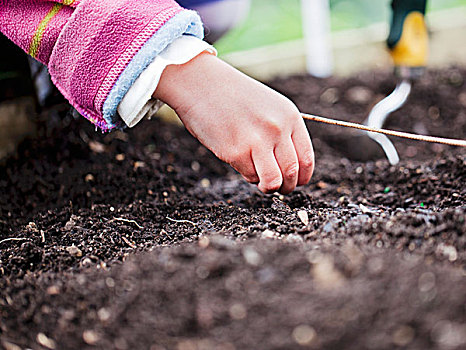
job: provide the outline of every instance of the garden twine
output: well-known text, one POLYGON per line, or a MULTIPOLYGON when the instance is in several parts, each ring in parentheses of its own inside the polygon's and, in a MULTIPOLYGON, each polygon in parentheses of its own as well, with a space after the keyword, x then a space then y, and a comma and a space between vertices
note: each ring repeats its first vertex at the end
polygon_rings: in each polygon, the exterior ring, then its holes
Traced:
POLYGON ((370 132, 372 132, 409 139, 434 143, 438 143, 453 146, 466 147, 466 140, 454 139, 438 137, 431 136, 421 135, 398 131, 383 129, 381 129, 355 123, 332 119, 313 115, 304 113, 301 113, 302 117, 309 120, 323 123, 345 127, 353 128, 370 132))

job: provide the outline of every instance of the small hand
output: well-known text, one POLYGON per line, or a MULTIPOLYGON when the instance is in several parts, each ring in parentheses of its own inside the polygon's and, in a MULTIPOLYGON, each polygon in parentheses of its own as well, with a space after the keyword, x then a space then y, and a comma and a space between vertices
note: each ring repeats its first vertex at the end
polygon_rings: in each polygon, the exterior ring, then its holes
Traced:
POLYGON ((248 182, 258 184, 258 188, 265 193, 272 193, 278 191, 283 194, 287 194, 294 190, 296 186, 307 184, 312 176, 314 165, 314 154, 311 141, 303 120, 294 104, 284 96, 243 74, 216 57, 209 54, 202 54, 184 65, 174 65, 166 67, 154 96, 174 108, 188 130, 218 157, 233 166, 248 182))

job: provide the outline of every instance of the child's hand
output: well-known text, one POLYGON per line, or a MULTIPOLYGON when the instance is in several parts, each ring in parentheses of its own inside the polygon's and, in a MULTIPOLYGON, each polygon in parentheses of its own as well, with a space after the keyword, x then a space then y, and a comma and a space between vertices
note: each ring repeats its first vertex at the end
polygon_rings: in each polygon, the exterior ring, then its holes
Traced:
POLYGON ((294 104, 286 98, 273 90, 241 73, 211 54, 202 54, 184 65, 173 65, 166 68, 154 95, 174 108, 188 130, 218 157, 233 166, 249 183, 257 183, 260 190, 266 193, 278 192, 285 194, 291 193, 296 186, 307 184, 312 175, 314 166, 314 154, 310 138, 301 116, 294 104))

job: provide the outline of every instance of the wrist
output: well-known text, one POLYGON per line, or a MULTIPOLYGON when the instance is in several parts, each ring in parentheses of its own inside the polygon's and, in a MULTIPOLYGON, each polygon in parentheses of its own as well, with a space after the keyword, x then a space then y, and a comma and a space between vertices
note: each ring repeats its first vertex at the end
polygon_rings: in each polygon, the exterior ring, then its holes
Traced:
POLYGON ((208 79, 208 74, 213 65, 216 65, 220 61, 217 57, 210 53, 205 51, 186 63, 178 65, 170 65, 166 67, 162 74, 158 85, 152 96, 166 103, 176 110, 182 106, 188 101, 199 93, 202 85, 201 82, 208 79))

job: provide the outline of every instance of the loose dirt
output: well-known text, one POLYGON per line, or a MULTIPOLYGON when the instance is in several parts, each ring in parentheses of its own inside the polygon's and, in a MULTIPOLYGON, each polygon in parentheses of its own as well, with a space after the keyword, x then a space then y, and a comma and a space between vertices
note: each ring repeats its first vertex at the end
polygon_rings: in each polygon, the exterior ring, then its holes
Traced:
MULTIPOLYGON (((40 136, 23 142, 17 154, 5 160, 0 172, 0 342, 5 349, 196 349, 464 349, 466 345, 466 158, 464 149, 392 138, 403 160, 396 166, 389 165, 380 149, 361 134, 348 129, 308 123, 316 152, 316 171, 311 183, 288 196, 262 195, 193 139, 185 130, 153 119, 125 133, 99 134, 84 120, 74 118, 62 104, 40 115, 40 136)), ((466 69, 453 68, 430 72, 416 84, 405 106, 389 118, 386 128, 446 137, 466 138, 466 69)), ((294 100, 302 111, 361 123, 375 103, 392 91, 396 83, 389 72, 370 72, 348 79, 316 79, 300 75, 275 81, 270 84, 294 100)))

